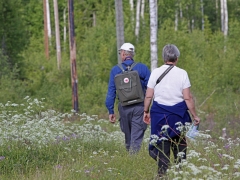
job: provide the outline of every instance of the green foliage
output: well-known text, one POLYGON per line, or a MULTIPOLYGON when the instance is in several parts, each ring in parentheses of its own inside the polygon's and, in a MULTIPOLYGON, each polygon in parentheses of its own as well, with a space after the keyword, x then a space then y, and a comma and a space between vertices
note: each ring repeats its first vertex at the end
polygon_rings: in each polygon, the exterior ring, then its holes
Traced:
MULTIPOLYGON (((220 31, 220 3, 216 9, 215 1, 204 1, 204 31, 200 31, 202 17, 200 9, 200 0, 186 0, 177 2, 173 0, 167 2, 160 0, 158 4, 158 66, 163 64, 161 53, 163 46, 168 43, 174 43, 179 47, 181 54, 178 66, 188 71, 192 86, 192 91, 195 97, 197 106, 203 119, 207 119, 209 114, 215 114, 215 121, 220 122, 222 117, 227 117, 231 120, 239 116, 238 108, 239 104, 239 63, 240 55, 237 48, 239 43, 239 31, 240 25, 238 17, 239 3, 235 1, 228 1, 229 17, 229 34, 226 39, 220 31), (178 32, 174 28, 174 22, 176 10, 180 13, 181 8, 184 17, 179 18, 178 32), (192 29, 192 19, 194 19, 194 29, 192 29), (232 107, 230 112, 227 107, 232 107)), ((1 102, 14 101, 19 102, 27 95, 37 98, 46 98, 48 107, 64 111, 72 110, 72 94, 70 64, 68 42, 61 41, 62 53, 61 70, 57 69, 54 32, 54 19, 53 2, 49 1, 50 7, 52 34, 50 49, 50 60, 46 59, 44 55, 43 20, 43 1, 21 0, 14 1, 2 1, 0 9, 0 21, 3 25, 0 29, 0 38, 3 51, 0 57, 1 76, 0 96, 1 102)), ((111 68, 117 63, 117 55, 114 1, 102 0, 92 0, 90 1, 74 1, 74 10, 77 56, 77 64, 79 107, 81 112, 106 116, 107 111, 104 104, 107 90, 107 85, 111 68)), ((150 68, 150 53, 149 4, 145 2, 144 20, 141 18, 140 34, 137 39, 134 34, 134 24, 131 18, 132 13, 128 1, 123 1, 124 17, 125 41, 134 43, 136 51, 135 61, 144 63, 150 68)), ((68 4, 67 0, 58 0, 61 40, 63 40, 63 13, 68 4)), ((66 8, 66 13, 68 20, 68 13, 66 8)))
POLYGON ((10 1, 6 0, 2 0, 0 3, 0 20, 1 24, 0 29, 0 36, 1 48, 3 51, 3 53, 9 57, 8 60, 10 64, 11 62, 11 67, 14 67, 15 63, 20 63, 21 58, 18 56, 19 54, 24 48, 28 41, 27 42, 26 35, 26 30, 23 18, 23 16, 21 0, 16 0, 10 1))

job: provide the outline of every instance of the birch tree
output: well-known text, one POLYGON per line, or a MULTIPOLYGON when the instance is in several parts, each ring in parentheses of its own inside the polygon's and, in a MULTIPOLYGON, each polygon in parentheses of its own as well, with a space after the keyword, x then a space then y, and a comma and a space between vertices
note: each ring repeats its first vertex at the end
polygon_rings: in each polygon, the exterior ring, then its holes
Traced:
MULTIPOLYGON (((46 0, 46 8, 47 18, 47 22, 48 36, 50 40, 52 35, 51 28, 51 24, 50 11, 49 4, 49 0, 46 0)), ((50 43, 51 45, 51 40, 50 43)))
POLYGON ((49 47, 48 36, 47 21, 47 14, 46 10, 47 12, 46 4, 46 0, 43 1, 44 16, 44 37, 45 51, 45 55, 48 60, 49 58, 49 47))
POLYGON ((221 16, 221 31, 224 32, 224 0, 220 0, 221 16))
POLYGON ((176 3, 175 17, 175 31, 179 30, 178 29, 178 5, 177 7, 178 3, 176 3))
POLYGON ((223 0, 224 2, 224 35, 227 36, 228 32, 228 13, 227 4, 227 0, 223 0))
POLYGON ((57 0, 53 0, 54 5, 54 9, 55 25, 55 33, 56 43, 57 59, 57 63, 58 69, 60 69, 61 59, 61 50, 60 39, 59 24, 58 8, 58 2, 57 0))
POLYGON ((180 17, 182 20, 183 16, 182 5, 181 0, 180 0, 179 5, 180 17))
POLYGON ((227 4, 227 0, 222 0, 220 1, 221 5, 220 3, 221 7, 221 29, 225 36, 227 36, 228 32, 228 13, 227 4))
POLYGON ((66 50, 66 46, 67 34, 66 19, 66 8, 64 8, 63 15, 64 25, 63 32, 64 46, 64 52, 66 50))
POLYGON ((137 0, 136 15, 136 24, 135 31, 135 35, 137 38, 138 40, 140 25, 140 14, 141 0, 137 0))
POLYGON ((157 52, 157 9, 156 5, 157 3, 156 1, 158 0, 149 0, 150 14, 150 45, 151 61, 151 71, 152 71, 156 68, 157 68, 158 57, 157 52))
POLYGON ((204 30, 204 11, 203 0, 200 0, 201 4, 201 8, 202 18, 202 30, 204 30))
MULTIPOLYGON (((115 0, 115 8, 116 22, 116 26, 117 42, 117 50, 119 50, 119 49, 124 42, 124 28, 123 13, 122 0, 115 0)), ((122 61, 120 55, 118 55, 118 63, 120 64, 122 61)))
POLYGON ((134 4, 133 0, 129 0, 130 7, 131 13, 131 22, 134 29, 134 4))
POLYGON ((141 18, 144 19, 144 15, 145 5, 145 0, 142 0, 141 5, 141 18))

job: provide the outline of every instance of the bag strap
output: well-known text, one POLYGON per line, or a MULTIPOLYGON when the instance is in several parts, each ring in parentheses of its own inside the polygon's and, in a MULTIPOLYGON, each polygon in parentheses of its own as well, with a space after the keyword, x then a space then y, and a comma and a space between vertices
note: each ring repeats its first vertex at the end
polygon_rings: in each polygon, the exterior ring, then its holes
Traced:
MULTIPOLYGON (((126 65, 127 64, 122 63, 125 65, 127 66, 126 67, 129 69, 126 71, 131 71, 133 67, 138 63, 136 62, 135 62, 131 64, 131 66, 126 65)), ((120 64, 118 64, 118 65, 122 71, 122 72, 126 72, 125 71, 123 67, 122 64, 120 64)))
POLYGON ((155 87, 163 78, 174 66, 175 65, 170 65, 162 74, 158 79, 157 79, 155 87))

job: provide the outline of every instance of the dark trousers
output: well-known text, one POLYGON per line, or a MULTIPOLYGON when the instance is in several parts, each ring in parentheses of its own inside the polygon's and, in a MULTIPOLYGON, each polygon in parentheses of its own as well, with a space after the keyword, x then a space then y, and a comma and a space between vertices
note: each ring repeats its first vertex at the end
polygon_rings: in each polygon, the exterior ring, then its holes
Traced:
POLYGON ((126 106, 121 106, 119 103, 118 110, 119 108, 120 120, 120 126, 122 131, 125 135, 125 145, 127 150, 131 152, 129 153, 135 153, 139 151, 141 147, 142 142, 144 135, 145 129, 146 131, 147 126, 148 125, 143 122, 143 117, 144 107, 143 103, 139 103, 137 104, 126 106))
POLYGON ((172 150, 174 157, 174 162, 177 163, 181 162, 181 159, 186 159, 187 145, 186 140, 185 138, 175 137, 170 140, 166 141, 161 141, 157 146, 158 151, 151 151, 149 152, 152 157, 156 160, 158 161, 158 173, 161 174, 165 174, 167 170, 170 163, 170 151, 172 150), (179 151, 180 152, 184 152, 185 153, 181 155, 183 156, 178 156, 179 151), (154 158, 153 152, 158 152, 158 153, 155 157, 157 158, 154 158))

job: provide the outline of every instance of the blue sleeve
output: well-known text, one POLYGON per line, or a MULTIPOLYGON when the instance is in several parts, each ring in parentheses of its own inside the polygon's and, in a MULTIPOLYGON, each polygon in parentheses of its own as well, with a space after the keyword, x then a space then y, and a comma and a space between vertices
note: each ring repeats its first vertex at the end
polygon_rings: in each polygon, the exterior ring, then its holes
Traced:
POLYGON ((144 73, 143 71, 144 75, 144 86, 146 90, 147 88, 147 86, 149 78, 151 73, 147 66, 145 64, 144 73))
POLYGON ((109 113, 110 114, 114 114, 114 106, 116 95, 116 89, 114 81, 115 74, 113 69, 112 68, 110 75, 108 87, 108 92, 107 92, 105 104, 107 109, 108 109, 109 113))
POLYGON ((139 77, 140 75, 142 85, 144 92, 144 94, 147 88, 148 81, 151 73, 146 65, 141 63, 141 65, 139 69, 139 77))

